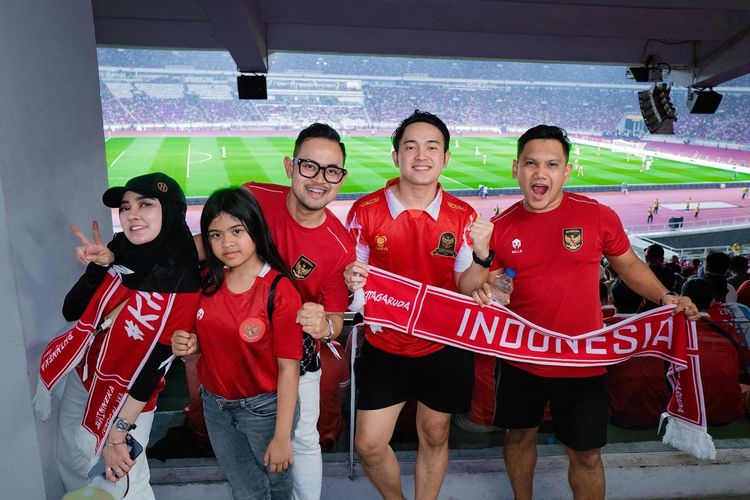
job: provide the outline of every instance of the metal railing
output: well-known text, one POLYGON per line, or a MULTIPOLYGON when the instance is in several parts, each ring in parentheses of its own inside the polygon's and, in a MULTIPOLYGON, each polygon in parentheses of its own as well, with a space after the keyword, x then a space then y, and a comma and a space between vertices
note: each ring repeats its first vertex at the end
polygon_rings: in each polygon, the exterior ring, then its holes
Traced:
POLYGON ((688 218, 678 223, 671 222, 633 225, 625 227, 626 232, 633 234, 647 234, 654 233, 671 232, 701 229, 708 229, 731 228, 735 226, 750 225, 750 215, 727 217, 716 219, 692 219, 688 218))

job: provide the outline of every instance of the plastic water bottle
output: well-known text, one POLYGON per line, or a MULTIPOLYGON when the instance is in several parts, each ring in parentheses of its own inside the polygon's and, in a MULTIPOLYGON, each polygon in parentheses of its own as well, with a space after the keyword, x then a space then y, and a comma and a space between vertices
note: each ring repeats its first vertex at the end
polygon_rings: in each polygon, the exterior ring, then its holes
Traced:
POLYGON ((510 268, 506 268, 504 272, 497 275, 492 292, 493 300, 502 305, 506 305, 510 303, 510 295, 513 290, 513 279, 516 275, 516 272, 510 268))

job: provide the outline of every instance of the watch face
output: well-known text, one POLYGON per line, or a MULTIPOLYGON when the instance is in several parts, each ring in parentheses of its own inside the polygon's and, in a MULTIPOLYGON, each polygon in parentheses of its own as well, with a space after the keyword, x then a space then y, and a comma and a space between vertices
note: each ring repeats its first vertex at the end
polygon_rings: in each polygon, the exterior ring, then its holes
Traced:
POLYGON ((132 426, 124 420, 118 418, 118 419, 115 420, 115 426, 118 430, 126 432, 130 430, 132 426))

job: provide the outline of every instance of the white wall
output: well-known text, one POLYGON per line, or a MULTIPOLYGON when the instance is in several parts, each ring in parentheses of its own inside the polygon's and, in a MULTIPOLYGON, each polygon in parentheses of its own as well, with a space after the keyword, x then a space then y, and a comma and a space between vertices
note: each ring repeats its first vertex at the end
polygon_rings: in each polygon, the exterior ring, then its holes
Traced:
POLYGON ((89 228, 92 216, 101 220, 104 233, 111 234, 111 219, 99 199, 106 186, 106 175, 93 20, 90 0, 25 0, 21 2, 3 1, 0 19, 0 326, 0 374, 0 440, 3 444, 0 472, 0 490, 3 498, 60 498, 62 490, 54 459, 56 434, 53 424, 38 423, 33 416, 30 402, 40 355, 45 344, 63 324, 60 308, 64 295, 83 269, 72 258, 76 241, 67 227, 72 222, 89 228))

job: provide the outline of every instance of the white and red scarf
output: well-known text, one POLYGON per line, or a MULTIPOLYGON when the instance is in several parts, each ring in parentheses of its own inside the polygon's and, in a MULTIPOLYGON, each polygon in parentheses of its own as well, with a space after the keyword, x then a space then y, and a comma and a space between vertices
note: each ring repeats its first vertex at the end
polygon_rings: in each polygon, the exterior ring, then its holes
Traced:
POLYGON ((51 392, 54 386, 85 359, 87 351, 96 335, 106 335, 94 367, 83 366, 84 382, 91 376, 88 398, 76 442, 83 453, 90 457, 100 453, 113 420, 124 403, 129 390, 159 339, 175 300, 175 293, 144 292, 128 289, 122 284, 119 274, 110 269, 77 322, 73 327, 55 338, 48 344, 41 357, 37 390, 34 400, 34 407, 42 420, 47 420, 51 412, 51 392), (127 300, 111 325, 103 324, 104 312, 112 309, 127 300))
POLYGON ((663 417, 670 416, 663 441, 698 458, 715 458, 715 447, 707 430, 695 325, 682 314, 672 316, 673 306, 664 306, 629 318, 616 324, 588 333, 571 336, 541 328, 500 305, 479 306, 469 297, 410 279, 371 266, 364 291, 364 319, 376 332, 379 327, 386 327, 424 339, 513 361, 543 365, 588 367, 609 365, 622 362, 635 356, 654 356, 670 362, 668 376, 673 388, 673 394, 663 417))

